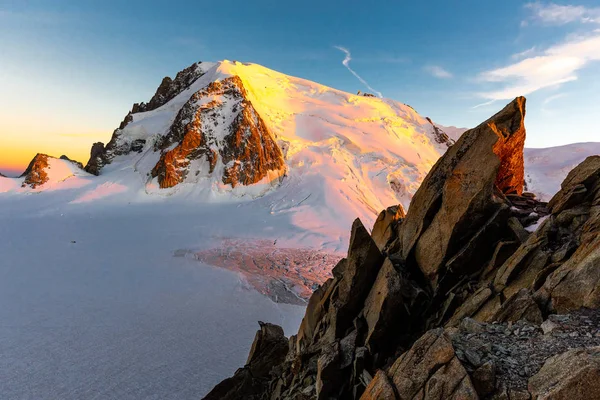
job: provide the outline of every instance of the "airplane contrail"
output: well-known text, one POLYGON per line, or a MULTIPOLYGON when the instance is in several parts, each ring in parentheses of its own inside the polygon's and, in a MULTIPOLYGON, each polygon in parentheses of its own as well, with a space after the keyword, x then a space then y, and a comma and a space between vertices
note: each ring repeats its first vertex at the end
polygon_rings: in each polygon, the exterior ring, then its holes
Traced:
POLYGON ((333 46, 337 49, 345 53, 345 57, 342 63, 355 77, 371 91, 376 93, 380 99, 381 98, 383 97, 382 93, 378 91, 373 88, 359 75, 349 66, 349 62, 352 60, 350 51, 347 49, 341 46, 333 46))

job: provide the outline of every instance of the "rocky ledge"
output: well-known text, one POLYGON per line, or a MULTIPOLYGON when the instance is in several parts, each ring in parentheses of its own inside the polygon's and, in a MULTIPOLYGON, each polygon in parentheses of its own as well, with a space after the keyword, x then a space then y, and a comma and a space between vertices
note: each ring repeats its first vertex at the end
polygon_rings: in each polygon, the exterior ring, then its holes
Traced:
POLYGON ((598 340, 598 314, 600 299, 600 156, 589 157, 566 177, 561 189, 548 204, 539 202, 523 191, 523 159, 525 98, 517 98, 492 118, 464 134, 433 167, 412 200, 406 216, 400 206, 382 211, 370 235, 359 220, 354 221, 347 256, 333 268, 333 276, 312 294, 298 333, 286 340, 280 327, 262 323, 247 364, 205 397, 211 399, 563 399, 600 398, 600 352, 598 340))

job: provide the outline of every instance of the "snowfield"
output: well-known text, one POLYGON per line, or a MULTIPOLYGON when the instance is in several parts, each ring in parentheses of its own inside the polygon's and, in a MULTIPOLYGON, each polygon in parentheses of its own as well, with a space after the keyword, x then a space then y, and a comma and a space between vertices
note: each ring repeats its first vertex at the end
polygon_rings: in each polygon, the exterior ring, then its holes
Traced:
POLYGON ((259 293, 240 276, 232 272, 173 255, 173 251, 181 247, 205 248, 220 235, 232 236, 242 231, 260 236, 267 233, 279 234, 278 230, 259 220, 248 226, 247 208, 213 204, 202 208, 188 204, 140 204, 116 207, 105 199, 69 204, 64 196, 79 197, 72 190, 39 194, 0 196, 0 376, 0 398, 4 400, 31 399, 198 399, 220 381, 245 363, 259 320, 282 324, 288 336, 296 332, 304 312, 304 307, 275 303, 259 293))

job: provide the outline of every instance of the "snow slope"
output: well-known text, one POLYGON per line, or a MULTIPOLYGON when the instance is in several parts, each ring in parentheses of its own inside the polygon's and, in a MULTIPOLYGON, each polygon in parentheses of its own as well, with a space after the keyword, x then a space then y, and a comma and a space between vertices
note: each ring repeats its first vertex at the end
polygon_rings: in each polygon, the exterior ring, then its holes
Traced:
POLYGON ((594 155, 600 155, 600 143, 596 142, 588 143, 576 143, 563 146, 547 148, 525 148, 525 177, 527 185, 527 189, 537 194, 540 199, 547 201, 560 189, 560 185, 569 172, 582 161, 589 156, 594 155))

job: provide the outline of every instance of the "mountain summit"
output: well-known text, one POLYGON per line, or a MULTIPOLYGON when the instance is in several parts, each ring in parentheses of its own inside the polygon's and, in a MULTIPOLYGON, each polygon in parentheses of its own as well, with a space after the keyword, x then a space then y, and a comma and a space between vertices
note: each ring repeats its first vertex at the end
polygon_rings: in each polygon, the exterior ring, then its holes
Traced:
POLYGON ((134 105, 105 147, 102 143, 95 143, 85 170, 96 175, 103 174, 110 164, 131 165, 142 177, 148 190, 175 188, 183 184, 194 184, 219 192, 227 192, 239 187, 255 187, 249 190, 239 189, 235 193, 259 195, 279 185, 286 175, 306 181, 313 181, 330 195, 361 199, 357 203, 366 205, 374 216, 381 205, 400 202, 407 205, 419 182, 437 159, 453 141, 428 118, 423 118, 407 105, 390 100, 346 93, 306 80, 285 75, 255 64, 223 61, 216 63, 196 63, 180 72, 174 79, 165 77, 150 102, 134 105))

